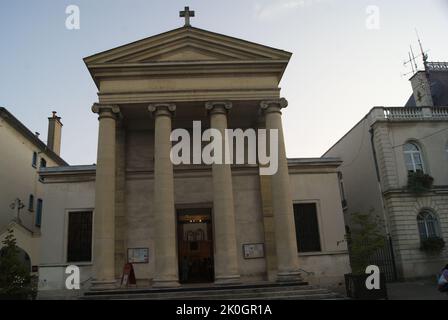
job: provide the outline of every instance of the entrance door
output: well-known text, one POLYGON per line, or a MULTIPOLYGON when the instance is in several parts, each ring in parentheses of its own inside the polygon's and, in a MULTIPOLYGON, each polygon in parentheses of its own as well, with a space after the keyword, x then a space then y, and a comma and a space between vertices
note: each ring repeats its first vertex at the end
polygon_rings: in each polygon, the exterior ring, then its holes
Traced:
POLYGON ((214 281, 213 241, 212 226, 211 209, 186 209, 177 211, 178 223, 178 234, 179 276, 181 284, 192 283, 206 283, 214 281))

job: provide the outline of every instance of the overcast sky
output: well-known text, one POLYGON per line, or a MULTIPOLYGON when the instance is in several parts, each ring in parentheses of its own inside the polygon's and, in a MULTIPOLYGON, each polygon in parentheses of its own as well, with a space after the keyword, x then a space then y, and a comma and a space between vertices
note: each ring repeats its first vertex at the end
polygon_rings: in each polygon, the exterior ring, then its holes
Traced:
POLYGON ((416 27, 432 60, 448 61, 448 0, 225 0, 192 0, 188 1, 168 0, 84 0, 80 1, 50 0, 0 0, 0 105, 8 109, 31 130, 40 132, 42 140, 47 141, 47 118, 55 109, 63 119, 62 156, 71 164, 90 164, 96 162, 97 134, 97 117, 89 111, 92 103, 97 101, 96 88, 82 60, 86 56, 182 26, 183 22, 177 15, 186 4, 196 11, 196 18, 192 19, 193 26, 286 50, 295 53, 281 83, 283 96, 289 100, 290 105, 284 113, 284 124, 288 157, 319 157, 374 106, 402 106, 412 92, 407 76, 401 75, 411 71, 402 66, 411 45, 418 49, 415 31, 416 27), (65 12, 68 5, 78 5, 81 15, 79 30, 68 30, 65 24, 67 16, 65 12))

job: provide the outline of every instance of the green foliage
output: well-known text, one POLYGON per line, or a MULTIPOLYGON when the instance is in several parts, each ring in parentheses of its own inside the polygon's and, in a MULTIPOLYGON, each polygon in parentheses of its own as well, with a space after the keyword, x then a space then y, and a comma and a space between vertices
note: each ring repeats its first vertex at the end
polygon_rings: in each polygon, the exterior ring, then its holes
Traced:
POLYGON ((421 250, 430 253, 440 253, 445 246, 445 242, 442 238, 438 237, 434 237, 426 239, 425 239, 421 241, 421 250))
POLYGON ((35 277, 31 276, 29 270, 23 265, 18 256, 19 252, 12 230, 8 230, 8 234, 3 242, 4 247, 1 249, 0 260, 0 300, 23 300, 34 299, 37 293, 36 286, 36 281, 35 277))
POLYGON ((352 215, 353 231, 347 236, 347 240, 350 252, 350 260, 353 274, 365 274, 366 267, 371 264, 370 259, 374 253, 385 245, 385 238, 380 230, 381 223, 378 217, 374 218, 371 213, 356 213, 352 215))
POLYGON ((418 171, 414 172, 409 172, 408 175, 408 182, 407 186, 408 190, 414 193, 423 193, 429 191, 432 187, 434 179, 430 176, 426 174, 421 171, 418 171))

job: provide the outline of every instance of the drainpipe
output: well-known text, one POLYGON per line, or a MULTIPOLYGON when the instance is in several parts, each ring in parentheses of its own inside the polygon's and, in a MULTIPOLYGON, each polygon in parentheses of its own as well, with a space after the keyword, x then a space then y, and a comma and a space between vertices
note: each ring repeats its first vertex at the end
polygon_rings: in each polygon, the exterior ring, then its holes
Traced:
POLYGON ((387 218, 386 211, 386 207, 384 201, 379 168, 378 163, 376 150, 374 140, 374 129, 372 126, 369 131, 371 138, 371 145, 376 172, 378 189, 380 193, 380 197, 382 208, 383 216, 385 223, 385 229, 388 239, 390 249, 390 253, 392 260, 394 274, 395 280, 398 279, 398 276, 396 263, 395 252, 391 235, 389 229, 389 222, 387 218))
POLYGON ((373 127, 369 130, 371 141, 371 145, 373 156, 375 167, 377 179, 377 185, 380 193, 380 197, 382 209, 383 217, 385 224, 385 229, 386 233, 390 238, 389 225, 389 224, 386 213, 382 187, 381 185, 381 181, 378 163, 376 149, 375 150, 374 137, 374 129, 373 127))

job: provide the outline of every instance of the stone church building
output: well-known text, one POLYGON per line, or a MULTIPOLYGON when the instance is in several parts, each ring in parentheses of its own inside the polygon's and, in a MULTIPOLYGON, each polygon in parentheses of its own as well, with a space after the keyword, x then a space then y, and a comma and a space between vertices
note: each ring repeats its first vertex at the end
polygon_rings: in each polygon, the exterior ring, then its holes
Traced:
POLYGON ((119 287, 125 263, 133 263, 138 287, 175 287, 192 283, 208 283, 223 284, 305 280, 313 284, 328 286, 342 284, 344 273, 350 272, 338 175, 339 158, 287 159, 284 145, 281 110, 287 106, 287 101, 281 98, 279 83, 291 57, 291 53, 193 27, 187 22, 183 27, 87 57, 84 61, 98 89, 98 101, 92 108, 99 120, 97 165, 48 167, 40 170, 47 201, 42 219, 41 256, 39 270, 39 289, 41 293, 65 289, 65 268, 69 265, 80 266, 82 288, 110 289, 119 287), (180 127, 192 132, 193 121, 201 121, 202 129, 214 128, 222 132, 227 128, 279 129, 278 170, 273 176, 261 176, 259 165, 243 164, 206 164, 173 165, 170 159, 170 131, 180 127))

